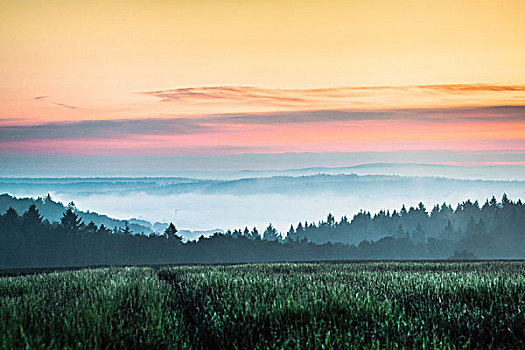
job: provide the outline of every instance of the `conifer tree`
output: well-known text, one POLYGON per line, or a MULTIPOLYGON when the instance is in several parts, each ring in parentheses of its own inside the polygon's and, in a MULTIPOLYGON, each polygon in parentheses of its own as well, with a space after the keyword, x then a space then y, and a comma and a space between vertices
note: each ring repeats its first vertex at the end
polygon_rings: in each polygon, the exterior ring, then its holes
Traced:
POLYGON ((69 206, 67 210, 63 213, 63 215, 61 219, 61 226, 65 229, 70 232, 78 232, 84 225, 82 218, 77 215, 74 211, 72 206, 69 206))
POLYGON ((278 240, 279 236, 277 231, 274 226, 270 223, 264 232, 263 237, 264 240, 270 241, 274 241, 278 240))
POLYGON ((123 234, 126 235, 131 235, 132 233, 132 232, 129 226, 127 221, 125 221, 125 225, 123 230, 122 231, 123 234))
POLYGON ((181 243, 183 238, 181 235, 177 235, 178 230, 177 229, 174 224, 170 222, 169 226, 168 226, 164 232, 164 234, 169 242, 181 243))
POLYGON ((42 223, 42 217, 37 209, 35 204, 32 204, 24 214, 23 213, 22 219, 25 225, 34 226, 42 223))
POLYGON ((256 227, 254 226, 251 232, 251 238, 254 239, 261 239, 260 235, 256 227))

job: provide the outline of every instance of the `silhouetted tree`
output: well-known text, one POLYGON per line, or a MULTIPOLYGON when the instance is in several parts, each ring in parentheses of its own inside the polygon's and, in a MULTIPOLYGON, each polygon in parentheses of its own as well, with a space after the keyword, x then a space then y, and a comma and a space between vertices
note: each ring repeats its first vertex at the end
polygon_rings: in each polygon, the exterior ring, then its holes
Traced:
POLYGON ((168 241, 176 243, 181 243, 183 238, 181 235, 177 235, 178 230, 177 229, 174 224, 170 222, 170 223, 164 232, 164 235, 167 237, 168 241))
POLYGON ((253 227, 252 231, 251 232, 251 239, 261 239, 261 237, 256 227, 253 227))
POLYGON ((297 239, 295 230, 292 224, 287 232, 286 237, 287 240, 290 240, 295 241, 297 239))
POLYGON ((22 219, 24 224, 29 226, 34 227, 42 223, 42 217, 37 209, 35 204, 32 204, 24 214, 23 213, 22 219))
POLYGON ((504 193, 502 197, 501 203, 502 207, 503 208, 504 208, 510 204, 511 204, 511 202, 508 197, 506 193, 504 193))
POLYGON ((98 230, 99 233, 108 234, 112 233, 111 232, 111 229, 107 228, 104 224, 101 224, 98 230))
POLYGON ((127 220, 124 224, 124 229, 122 231, 123 234, 126 235, 131 235, 132 233, 132 232, 129 226, 127 220))
POLYGON ((9 207, 6 212, 4 217, 7 222, 9 223, 13 222, 19 218, 18 212, 12 207, 9 207))
POLYGON ((63 228, 70 232, 78 232, 82 227, 84 224, 81 218, 74 212, 73 207, 74 206, 70 206, 64 213, 61 219, 61 224, 63 228))
POLYGON ((96 224, 92 221, 90 221, 85 227, 84 229, 86 233, 92 234, 97 232, 98 230, 98 228, 96 224))
POLYGON ((279 236, 277 231, 274 226, 270 223, 264 232, 263 237, 264 240, 270 241, 274 241, 278 240, 279 236))
POLYGON ((327 225, 331 227, 334 226, 335 226, 335 219, 334 217, 330 212, 327 217, 327 222, 326 220, 327 225))

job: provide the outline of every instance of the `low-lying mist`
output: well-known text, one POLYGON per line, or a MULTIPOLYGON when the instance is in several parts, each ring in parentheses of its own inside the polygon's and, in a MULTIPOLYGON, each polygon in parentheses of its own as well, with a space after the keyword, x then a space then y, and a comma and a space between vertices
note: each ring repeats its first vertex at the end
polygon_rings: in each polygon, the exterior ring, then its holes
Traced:
MULTIPOLYGON (((454 206, 467 199, 477 200, 482 204, 488 198, 495 196, 499 199, 505 192, 512 199, 525 198, 525 182, 451 180, 439 178, 410 178, 394 176, 334 176, 319 175, 303 177, 278 177, 267 179, 249 179, 192 183, 189 187, 183 184, 166 185, 165 180, 153 186, 140 187, 129 178, 130 183, 125 185, 109 178, 107 182, 115 181, 114 189, 106 183, 101 188, 100 179, 90 184, 90 188, 82 187, 82 192, 75 191, 73 186, 56 191, 54 185, 46 184, 46 192, 42 186, 25 190, 22 184, 11 194, 37 197, 50 192, 53 198, 66 204, 73 200, 79 210, 93 211, 120 219, 138 218, 152 222, 173 222, 179 229, 194 230, 232 229, 256 226, 261 231, 271 222, 283 233, 287 231, 291 224, 296 225, 299 221, 318 222, 331 213, 337 218, 346 215, 350 218, 361 209, 374 213, 382 209, 397 210, 404 204, 409 207, 423 202, 429 211, 434 204, 446 202, 454 206)), ((147 181, 155 183, 155 178, 147 181)))

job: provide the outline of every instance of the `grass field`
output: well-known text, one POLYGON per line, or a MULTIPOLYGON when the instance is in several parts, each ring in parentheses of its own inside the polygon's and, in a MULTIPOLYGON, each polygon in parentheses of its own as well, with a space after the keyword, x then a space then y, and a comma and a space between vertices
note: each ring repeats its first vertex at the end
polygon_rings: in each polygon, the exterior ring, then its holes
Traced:
POLYGON ((281 348, 305 349, 342 348, 525 348, 525 262, 415 263, 415 262, 394 263, 304 264, 271 264, 220 266, 104 268, 0 278, 0 347, 5 348, 199 348, 222 349, 281 348))

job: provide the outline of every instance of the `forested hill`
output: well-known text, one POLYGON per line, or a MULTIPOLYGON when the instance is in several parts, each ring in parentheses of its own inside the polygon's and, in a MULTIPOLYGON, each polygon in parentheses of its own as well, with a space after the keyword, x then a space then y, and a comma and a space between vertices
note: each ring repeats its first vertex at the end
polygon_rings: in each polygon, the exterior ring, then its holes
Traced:
MULTIPOLYGON (((25 212, 33 203, 41 214, 44 220, 48 220, 51 222, 58 222, 67 208, 63 203, 54 201, 50 196, 34 198, 17 198, 8 194, 0 194, 0 212, 4 214, 6 210, 11 207, 20 213, 25 212)), ((157 227, 145 221, 133 220, 128 221, 116 219, 90 211, 81 211, 75 208, 75 211, 87 222, 93 221, 97 225, 103 225, 110 228, 123 228, 127 221, 130 228, 135 232, 148 234, 157 231, 162 232, 168 224, 157 223, 157 227)), ((74 202, 68 205, 74 207, 74 202)))
POLYGON ((9 208, 0 218, 0 268, 48 266, 69 266, 125 264, 214 263, 277 261, 384 259, 437 259, 456 258, 525 259, 525 206, 520 200, 512 201, 505 194, 499 203, 494 197, 483 205, 467 200, 454 209, 447 205, 435 206, 429 214, 422 204, 415 208, 403 208, 398 212, 381 212, 374 215, 361 211, 350 221, 344 217, 337 222, 331 215, 317 225, 305 223, 291 228, 287 236, 283 237, 271 224, 261 234, 256 228, 230 231, 225 234, 217 233, 210 237, 184 243, 175 226, 170 225, 162 235, 133 234, 132 229, 127 225, 121 230, 113 230, 102 224, 98 226, 93 221, 86 224, 83 217, 70 205, 62 215, 59 222, 44 221, 36 205, 32 204, 24 213, 20 214, 13 208, 9 208), (381 229, 385 236, 377 240, 365 239, 354 245, 335 243, 316 244, 311 241, 320 237, 329 242, 335 237, 353 236, 360 232, 372 232, 381 229), (414 230, 408 229, 415 224, 414 230))

